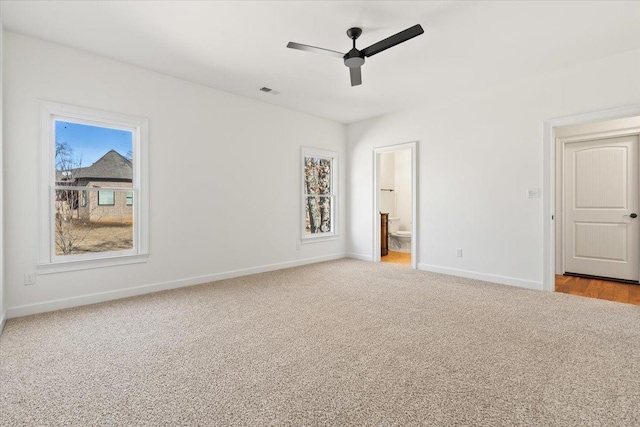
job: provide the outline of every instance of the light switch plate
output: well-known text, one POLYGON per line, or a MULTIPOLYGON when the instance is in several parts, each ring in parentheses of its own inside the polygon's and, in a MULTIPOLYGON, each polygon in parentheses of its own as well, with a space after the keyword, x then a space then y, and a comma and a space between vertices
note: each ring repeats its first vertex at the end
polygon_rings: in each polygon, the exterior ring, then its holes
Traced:
POLYGON ((541 196, 541 189, 539 188, 527 188, 526 191, 526 197, 529 198, 540 198, 541 196))

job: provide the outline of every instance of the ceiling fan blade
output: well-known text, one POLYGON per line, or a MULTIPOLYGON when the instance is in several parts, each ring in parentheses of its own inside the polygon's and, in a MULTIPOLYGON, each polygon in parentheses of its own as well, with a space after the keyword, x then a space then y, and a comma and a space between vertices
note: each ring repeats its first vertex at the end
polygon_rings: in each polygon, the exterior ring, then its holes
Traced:
POLYGON ((327 49, 311 46, 293 42, 289 42, 287 46, 289 48, 301 50, 311 52, 331 55, 336 57, 343 58, 345 54, 335 51, 327 49))
POLYGON ((408 40, 424 33, 422 26, 418 24, 398 33, 389 37, 366 48, 361 51, 367 58, 408 40))
POLYGON ((360 85, 362 84, 361 71, 361 67, 356 67, 358 68, 349 68, 350 72, 351 86, 355 86, 360 85))

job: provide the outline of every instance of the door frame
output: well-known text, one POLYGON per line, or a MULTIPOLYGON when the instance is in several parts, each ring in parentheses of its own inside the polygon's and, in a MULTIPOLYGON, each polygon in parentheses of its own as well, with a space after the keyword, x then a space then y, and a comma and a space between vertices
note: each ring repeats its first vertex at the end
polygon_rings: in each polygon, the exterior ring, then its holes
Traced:
POLYGON ((411 176, 411 195, 412 201, 411 216, 412 224, 411 255, 411 268, 416 270, 418 263, 417 257, 418 239, 418 226, 417 205, 418 201, 417 197, 418 193, 417 170, 417 151, 418 141, 409 142, 373 148, 373 207, 372 211, 373 225, 373 236, 372 259, 375 262, 380 262, 381 255, 380 252, 380 232, 379 207, 380 200, 379 193, 379 170, 380 154, 393 152, 408 149, 410 150, 411 176))
MULTIPOLYGON (((571 125, 583 125, 605 121, 640 116, 640 104, 634 106, 545 120, 543 124, 543 277, 543 291, 555 291, 555 278, 557 266, 564 272, 563 262, 564 258, 558 247, 562 248, 562 242, 558 242, 557 238, 562 236, 562 225, 564 221, 562 214, 562 184, 563 159, 564 147, 567 143, 580 141, 580 136, 556 138, 556 128, 571 125)), ((604 138, 607 132, 593 132, 582 136, 582 140, 604 138)), ((623 129, 618 136, 638 134, 630 128, 625 134, 623 129)))

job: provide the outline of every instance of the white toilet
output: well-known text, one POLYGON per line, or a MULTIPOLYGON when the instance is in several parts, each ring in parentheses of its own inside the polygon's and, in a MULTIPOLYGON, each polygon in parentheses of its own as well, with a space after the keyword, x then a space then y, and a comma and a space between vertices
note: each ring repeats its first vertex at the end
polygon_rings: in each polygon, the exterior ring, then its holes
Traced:
POLYGON ((389 217, 388 220, 389 245, 389 249, 400 252, 411 252, 411 231, 404 231, 400 230, 400 217, 389 217))

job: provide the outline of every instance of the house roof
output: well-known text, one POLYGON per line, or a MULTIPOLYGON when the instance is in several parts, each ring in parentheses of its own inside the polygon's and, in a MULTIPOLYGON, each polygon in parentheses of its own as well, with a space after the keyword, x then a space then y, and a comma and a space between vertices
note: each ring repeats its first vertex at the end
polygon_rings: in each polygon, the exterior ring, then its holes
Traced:
POLYGON ((90 166, 77 169, 73 175, 75 179, 97 179, 120 180, 132 180, 133 177, 132 162, 114 150, 111 150, 90 166))

